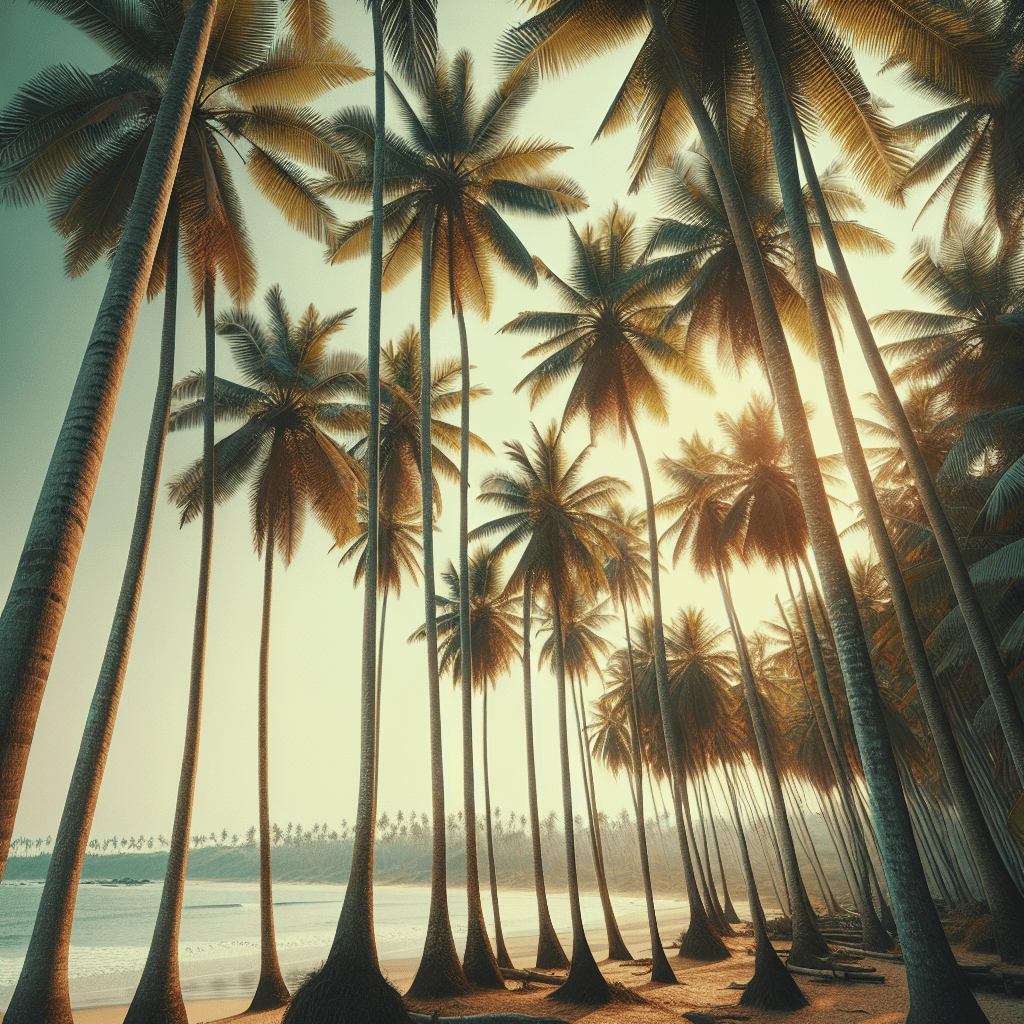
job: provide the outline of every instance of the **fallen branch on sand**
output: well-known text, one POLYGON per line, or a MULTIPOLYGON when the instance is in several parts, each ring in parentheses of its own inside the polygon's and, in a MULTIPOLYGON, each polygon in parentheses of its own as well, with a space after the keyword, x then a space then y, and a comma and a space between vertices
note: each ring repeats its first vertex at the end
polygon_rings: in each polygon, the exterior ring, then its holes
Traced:
POLYGON ((792 973, 825 980, 860 981, 877 984, 884 984, 885 978, 881 975, 859 971, 834 969, 830 970, 818 970, 799 967, 787 964, 787 969, 792 973))
POLYGON ((903 958, 902 954, 894 954, 874 952, 852 947, 838 946, 837 948, 845 952, 855 953, 863 957, 901 963, 903 962, 903 958))
POLYGON ((506 968, 500 970, 502 977, 507 980, 529 981, 557 987, 563 984, 567 976, 563 974, 555 975, 550 975, 532 971, 506 968))
POLYGON ((470 1016, 448 1017, 438 1017, 436 1013, 432 1015, 409 1013, 412 1020, 418 1024, 466 1024, 470 1022, 474 1024, 567 1024, 562 1018, 546 1017, 537 1017, 519 1014, 499 1013, 470 1016))

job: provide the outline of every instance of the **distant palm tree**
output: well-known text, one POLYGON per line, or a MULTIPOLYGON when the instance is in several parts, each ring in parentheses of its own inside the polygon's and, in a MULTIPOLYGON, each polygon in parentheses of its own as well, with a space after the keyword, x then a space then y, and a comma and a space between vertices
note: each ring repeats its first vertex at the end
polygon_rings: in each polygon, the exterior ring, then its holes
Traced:
MULTIPOLYGON (((699 363, 683 354, 673 335, 660 326, 668 308, 658 304, 667 289, 677 285, 682 274, 673 261, 665 273, 656 274, 641 262, 642 249, 634 229, 634 218, 614 207, 595 228, 588 226, 581 235, 570 226, 573 250, 568 283, 539 263, 543 275, 559 292, 564 312, 524 312, 504 327, 502 332, 542 334, 546 338, 526 356, 545 356, 516 389, 528 386, 532 404, 566 378, 574 380, 563 414, 564 423, 583 413, 588 419, 592 438, 605 429, 616 431, 623 442, 628 434, 634 444, 643 479, 648 519, 648 537, 655 645, 655 666, 660 700, 669 701, 665 658, 653 491, 637 424, 640 409, 661 422, 667 421, 667 398, 660 374, 672 374, 707 391, 712 385, 699 363)), ((689 864, 686 827, 680 804, 676 827, 687 877, 690 923, 679 955, 708 959, 725 958, 729 952, 709 928, 689 864)), ((675 796, 682 780, 681 748, 672 716, 661 716, 672 735, 666 738, 675 796)))
MULTIPOLYGON (((322 318, 311 304, 296 323, 291 317, 276 285, 266 295, 269 330, 245 310, 236 308, 218 317, 217 332, 226 338, 246 381, 243 386, 219 378, 215 385, 215 416, 242 423, 214 447, 214 500, 224 501, 249 480, 254 543, 265 562, 258 696, 258 767, 260 858, 261 972, 250 1010, 254 1012, 285 1005, 290 995, 280 970, 274 936, 269 805, 269 667, 273 556, 278 552, 287 567, 296 552, 310 510, 339 545, 356 530, 356 496, 365 479, 361 467, 329 433, 353 434, 363 426, 366 407, 339 400, 365 395, 365 366, 347 353, 327 354, 326 344, 352 314, 352 309, 322 318)), ((198 462, 170 483, 171 498, 181 507, 183 524, 202 512, 204 471, 198 462)), ((202 413, 202 401, 185 404, 171 415, 170 430, 193 427, 202 413)), ((175 396, 186 401, 205 389, 204 375, 196 373, 177 384, 175 396)))
MULTIPOLYGON (((492 905, 495 920, 496 956, 500 968, 513 967, 502 936, 498 905, 489 800, 489 770, 487 760, 487 722, 486 709, 487 687, 508 671, 521 659, 520 617, 514 613, 519 600, 505 591, 501 573, 501 558, 486 547, 479 547, 470 559, 470 607, 471 653, 474 660, 473 683, 484 695, 484 750, 485 827, 492 905)), ((468 682, 462 671, 461 607, 459 574, 450 563, 442 577, 448 588, 448 596, 437 596, 439 612, 437 625, 440 642, 440 671, 452 671, 453 680, 465 689, 468 682)), ((471 751, 464 751, 465 791, 472 794, 475 786, 471 751)), ((465 812, 467 844, 474 831, 475 809, 467 805, 465 812)), ((425 627, 420 627, 411 639, 422 640, 425 636, 425 627)), ((468 702, 463 698, 464 714, 468 702)))
POLYGON ((563 620, 571 593, 595 595, 604 584, 602 556, 614 553, 608 536, 615 526, 601 512, 627 486, 617 478, 603 476, 586 482, 580 481, 588 447, 570 461, 562 450, 560 433, 553 422, 542 434, 534 425, 530 452, 520 442, 505 442, 515 472, 493 473, 483 481, 478 499, 498 507, 505 514, 471 532, 471 537, 498 536, 494 551, 498 554, 526 545, 505 587, 512 592, 527 582, 548 601, 554 622, 554 663, 558 693, 560 751, 563 795, 563 822, 573 934, 573 951, 568 979, 552 995, 556 1000, 600 1005, 610 998, 608 986, 594 960, 584 932, 579 900, 569 766, 563 620))

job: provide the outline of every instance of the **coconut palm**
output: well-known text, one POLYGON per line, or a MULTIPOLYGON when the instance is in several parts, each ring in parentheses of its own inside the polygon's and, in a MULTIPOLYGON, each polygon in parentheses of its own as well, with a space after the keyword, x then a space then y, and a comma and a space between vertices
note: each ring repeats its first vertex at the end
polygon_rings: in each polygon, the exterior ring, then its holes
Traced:
MULTIPOLYGON (((900 785, 898 769, 890 747, 876 693, 870 657, 817 464, 804 409, 784 333, 727 144, 711 116, 687 58, 691 55, 679 46, 660 4, 646 0, 643 16, 634 4, 626 14, 614 5, 570 5, 593 17, 593 30, 583 34, 557 33, 557 20, 546 10, 514 31, 525 44, 514 57, 516 64, 531 56, 545 38, 571 55, 585 38, 589 55, 650 26, 658 47, 657 56, 690 115, 713 168, 740 254, 765 354, 767 368, 793 458, 796 480, 810 533, 865 763, 869 767, 869 787, 888 875, 898 881, 898 915, 913 932, 917 950, 910 958, 923 966, 910 975, 913 1007, 925 1007, 938 1019, 979 1020, 981 1012, 962 979, 955 974, 948 947, 931 904, 900 785), (911 923, 923 915, 927 923, 921 928, 911 923)), ((779 127, 781 109, 791 116, 776 64, 759 78, 774 126, 778 160, 791 140, 792 124, 784 134, 779 127)), ((761 69, 766 64, 763 25, 759 11, 750 0, 736 0, 749 45, 758 47, 761 69)), ((794 202, 792 165, 779 172, 786 178, 787 218, 795 231, 803 221, 802 199, 794 202)), ((801 243, 802 285, 821 288, 818 276, 806 262, 807 252, 801 243)))
POLYGON ((563 619, 571 593, 583 593, 593 597, 604 583, 602 556, 614 553, 608 535, 615 527, 601 512, 626 485, 620 479, 604 476, 585 482, 581 478, 589 447, 570 461, 564 453, 556 425, 552 423, 542 432, 533 426, 533 439, 529 452, 520 442, 505 442, 515 471, 492 474, 483 481, 478 499, 498 507, 505 514, 474 530, 470 537, 499 536, 493 551, 499 554, 526 545, 505 585, 511 591, 526 583, 548 602, 554 622, 554 664, 558 694, 560 749, 567 870, 573 933, 573 950, 568 978, 552 997, 567 1002, 604 1004, 610 998, 607 985, 595 962, 583 929, 576 867, 569 765, 563 619))
MULTIPOLYGON (((539 333, 547 337, 525 355, 545 357, 517 387, 528 387, 532 404, 567 376, 574 381, 563 415, 564 423, 583 413, 588 417, 592 437, 605 429, 616 429, 622 442, 629 434, 640 462, 649 517, 648 537, 659 693, 665 702, 669 699, 661 617, 660 580, 657 563, 657 541, 649 473, 637 425, 637 411, 642 408, 659 421, 667 421, 667 402, 658 371, 672 373, 708 391, 711 385, 699 364, 684 357, 674 345, 672 336, 657 327, 666 310, 657 304, 666 287, 678 280, 674 273, 655 278, 639 261, 641 253, 632 218, 614 207, 596 228, 587 227, 581 235, 571 228, 573 254, 568 283, 539 263, 542 274, 557 289, 567 312, 524 312, 502 329, 510 333, 539 333)), ((687 940, 680 946, 680 955, 712 959, 729 955, 710 930, 688 868, 687 880, 691 911, 687 940)), ((679 743, 674 735, 666 739, 677 794, 682 774, 679 743)), ((680 805, 676 824, 685 867, 689 862, 687 837, 680 805)), ((676 729, 672 715, 661 716, 670 731, 676 729)))
MULTIPOLYGON (((587 732, 586 709, 582 686, 592 670, 600 674, 600 660, 611 654, 612 644, 597 632, 612 618, 604 611, 604 604, 592 605, 584 599, 576 597, 568 602, 563 621, 563 648, 565 671, 573 698, 593 859, 608 941, 610 960, 633 960, 618 927, 608 891, 600 832, 600 817, 597 808, 589 743, 586 739, 587 732), (579 703, 575 692, 579 687, 579 703)), ((541 631, 550 634, 541 647, 539 665, 553 665, 555 653, 554 623, 552 615, 545 615, 541 621, 541 631)))
MULTIPOLYGON (((354 311, 348 310, 322 319, 311 305, 297 324, 291 320, 278 289, 272 288, 267 295, 270 332, 240 308, 218 317, 218 333, 227 339, 248 381, 245 389, 220 380, 215 411, 220 417, 241 420, 243 425, 215 448, 215 499, 224 500, 248 475, 253 478, 250 486, 254 542, 258 555, 265 550, 263 613, 259 671, 258 752, 261 912, 261 974, 250 1009, 256 1011, 284 1005, 290 997, 278 964, 274 935, 270 863, 271 845, 269 812, 268 725, 270 620, 274 554, 278 552, 287 567, 296 552, 308 510, 312 511, 339 544, 355 530, 354 495, 363 475, 350 456, 324 430, 354 431, 360 422, 362 409, 350 409, 336 399, 362 390, 362 365, 346 355, 327 356, 324 347, 354 311)), ((200 511, 200 467, 196 465, 172 483, 172 495, 182 509, 185 522, 200 511)), ((172 415, 171 430, 193 425, 200 409, 186 405, 172 415)), ((197 375, 182 382, 176 391, 179 398, 192 397, 203 383, 197 375)))
MULTIPOLYGON (((505 591, 501 575, 501 559, 493 551, 481 546, 473 553, 470 563, 471 601, 470 629, 472 636, 470 649, 474 662, 472 678, 486 699, 487 686, 512 668, 520 658, 519 617, 515 614, 516 598, 505 591)), ((465 688, 469 684, 462 671, 461 609, 459 574, 451 563, 442 577, 448 588, 449 596, 438 596, 439 615, 437 625, 441 646, 439 651, 441 672, 451 670, 454 681, 465 688)), ((495 923, 496 957, 500 967, 512 967, 511 960, 505 947, 501 930, 496 887, 496 871, 493 858, 489 798, 487 798, 485 826, 492 902, 495 923)), ((475 805, 468 799, 464 817, 467 847, 476 840, 475 805)), ((464 751, 465 792, 472 795, 475 788, 471 751, 464 751)), ((489 792, 489 771, 485 755, 484 760, 485 794, 489 792)), ((421 627, 410 639, 422 640, 425 636, 425 627, 421 627)), ((464 714, 472 705, 463 697, 464 714)), ((486 713, 484 727, 486 739, 486 713)))
MULTIPOLYGON (((184 140, 184 129, 196 95, 199 71, 205 58, 216 0, 194 3, 182 26, 175 60, 171 61, 149 148, 139 176, 137 196, 112 265, 105 293, 33 518, 12 587, 0 619, 0 644, 5 670, 0 693, 0 723, 0 874, 6 862, 32 737, 69 594, 90 505, 137 316, 155 258, 184 140)), ((70 121, 91 136, 105 129, 102 118, 95 129, 88 106, 70 121)), ((94 107, 103 108, 102 83, 87 82, 94 107)), ((86 84, 82 75, 76 85, 86 84)))
MULTIPOLYGON (((627 513, 620 504, 610 506, 606 514, 618 526, 611 539, 617 551, 605 561, 604 570, 613 604, 622 609, 624 634, 626 642, 624 671, 621 658, 617 659, 621 681, 628 684, 629 696, 625 716, 617 716, 618 720, 628 723, 627 737, 622 753, 634 780, 634 797, 639 847, 652 952, 652 982, 675 984, 677 980, 665 955, 658 928, 651 880, 644 813, 643 772, 640 736, 639 706, 636 691, 636 678, 629 622, 630 604, 639 607, 648 594, 650 585, 649 560, 643 551, 644 543, 641 537, 645 522, 643 514, 637 509, 627 513)), ((598 729, 593 738, 595 749, 601 733, 598 729)))
MULTIPOLYGON (((185 258, 192 272, 197 305, 205 301, 206 277, 219 271, 235 299, 248 298, 254 286, 254 266, 237 195, 219 141, 248 145, 247 164, 255 187, 279 207, 291 224, 321 239, 334 219, 293 160, 297 158, 320 168, 340 171, 345 160, 326 143, 316 114, 297 105, 366 74, 347 50, 328 40, 307 53, 288 37, 273 43, 275 13, 267 4, 229 5, 204 30, 213 41, 212 57, 203 60, 202 85, 180 109, 190 128, 177 128, 182 157, 169 168, 181 220, 185 258)), ((156 138, 156 121, 174 55, 196 45, 193 36, 182 49, 184 14, 152 0, 128 14, 119 3, 53 3, 53 10, 85 31, 118 62, 105 72, 90 77, 70 67, 49 68, 26 86, 4 113, 0 129, 3 199, 14 203, 49 197, 52 223, 69 239, 65 261, 70 273, 81 273, 105 252, 112 254, 121 244, 147 155, 156 138)), ((152 226, 154 253, 143 261, 138 250, 131 257, 140 268, 139 286, 158 291, 167 271, 166 231, 160 244, 166 198, 152 226)), ((90 356, 107 362, 112 352, 93 345, 90 356)), ((112 411, 117 385, 103 389, 112 411)), ((65 470, 62 486, 70 486, 77 472, 65 470)), ((167 152, 160 148, 156 160, 166 160, 167 152)), ((131 330, 120 344, 127 351, 131 330)), ((15 778, 5 769, 5 784, 15 778)), ((107 374, 98 364, 92 373, 107 374)))
MULTIPOLYGON (((394 989, 384 980, 377 961, 372 922, 373 893, 372 876, 376 803, 377 699, 375 652, 378 550, 376 529, 368 529, 366 540, 367 563, 371 570, 365 573, 360 692, 360 784, 349 882, 332 949, 324 966, 299 989, 286 1015, 291 1022, 318 1020, 341 1004, 354 1014, 383 1021, 407 1021, 407 1015, 394 989)), ((433 64, 436 51, 436 0, 368 0, 373 30, 375 78, 375 148, 370 191, 375 228, 371 237, 367 361, 369 424, 366 458, 367 482, 367 523, 378 523, 380 415, 380 333, 382 293, 385 101, 385 48, 405 75, 415 78, 433 64)), ((321 31, 327 10, 325 3, 291 0, 289 7, 293 26, 304 25, 312 36, 321 31)))
MULTIPOLYGON (((258 781, 260 818, 261 974, 251 1007, 261 1009, 284 1005, 289 995, 277 961, 272 908, 268 754, 269 636, 274 553, 279 553, 287 566, 297 549, 310 510, 339 544, 354 533, 357 492, 363 478, 360 466, 326 431, 348 433, 360 428, 364 409, 338 400, 365 387, 363 365, 345 353, 327 355, 326 343, 344 324, 352 309, 323 318, 311 305, 297 322, 291 319, 278 288, 267 292, 268 329, 244 309, 234 309, 218 317, 217 332, 227 339, 246 382, 242 385, 219 378, 214 382, 215 414, 219 419, 241 421, 241 426, 214 446, 213 501, 226 501, 249 479, 256 553, 265 555, 264 588, 258 693, 258 781)), ((166 877, 156 933, 131 1014, 152 1013, 177 987, 177 936, 184 877, 166 877)), ((201 514, 209 495, 203 458, 171 481, 170 495, 182 511, 182 525, 201 514)), ((206 374, 194 373, 177 384, 174 395, 184 403, 170 415, 170 430, 193 427, 206 419, 206 374)))
MULTIPOLYGON (((393 240, 388 254, 384 287, 397 282, 414 264, 417 250, 430 248, 423 274, 429 271, 431 311, 436 316, 447 303, 458 321, 463 375, 463 439, 460 464, 463 482, 460 494, 462 604, 464 621, 468 616, 468 553, 464 538, 468 528, 469 398, 469 361, 464 309, 468 306, 487 318, 491 302, 493 262, 497 261, 529 284, 537 280, 530 255, 505 222, 498 210, 552 216, 585 206, 580 188, 566 178, 541 178, 535 173, 566 148, 549 143, 508 137, 514 116, 534 91, 527 76, 501 86, 478 108, 472 93, 472 60, 462 51, 449 62, 439 59, 432 77, 416 86, 423 113, 418 115, 398 88, 394 90, 412 140, 391 139, 395 174, 389 178, 389 188, 398 194, 381 213, 393 240)), ((473 980, 493 986, 502 984, 486 938, 481 909, 470 893, 466 972, 473 980)), ((338 262, 363 252, 373 221, 370 217, 347 226, 333 244, 333 259, 338 262)), ((347 111, 335 118, 334 129, 340 138, 365 147, 367 111, 347 111)), ((364 194, 366 181, 346 177, 327 184, 327 193, 351 199, 364 194)), ((413 991, 424 996, 432 974, 443 975, 448 966, 433 967, 429 960, 422 963, 423 981, 414 982, 413 991)), ((426 940, 432 949, 448 949, 447 937, 433 938, 426 940)), ((462 637, 469 638, 468 621, 463 623, 462 637)), ((429 331, 421 323, 421 336, 426 339, 429 331)), ((442 888, 439 878, 436 884, 438 902, 442 888)))

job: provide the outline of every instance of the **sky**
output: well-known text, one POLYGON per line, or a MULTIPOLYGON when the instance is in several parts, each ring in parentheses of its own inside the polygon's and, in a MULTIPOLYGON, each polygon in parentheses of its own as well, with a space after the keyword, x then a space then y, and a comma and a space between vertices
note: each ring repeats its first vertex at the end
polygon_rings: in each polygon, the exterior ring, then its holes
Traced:
MULTIPOLYGON (((326 534, 311 521, 296 559, 275 572, 271 656, 271 821, 338 826, 354 819, 357 787, 361 595, 326 534)), ((0 588, 7 592, 104 286, 105 264, 72 281, 62 275, 63 247, 41 205, 0 209, 0 588)), ((140 316, 70 601, 35 734, 14 836, 55 835, 116 601, 134 514, 157 365, 162 296, 140 316)), ((200 536, 198 521, 181 529, 162 489, 132 653, 92 835, 170 835, 184 731, 200 536)), ((253 549, 247 503, 241 493, 216 512, 204 707, 192 833, 242 833, 256 822, 256 687, 263 571, 253 549)), ((573 147, 550 168, 577 178, 591 206, 571 219, 577 228, 619 202, 643 224, 659 212, 651 189, 627 197, 633 130, 591 144, 598 125, 635 55, 635 43, 592 63, 567 79, 543 82, 518 121, 518 136, 539 136, 573 147)), ((502 442, 528 439, 530 420, 543 426, 561 413, 568 390, 557 389, 535 408, 511 390, 529 369, 525 340, 495 333, 523 309, 557 309, 557 296, 542 284, 536 292, 504 275, 489 323, 467 319, 474 381, 493 392, 472 407, 472 429, 490 443, 494 456, 474 454, 471 469, 471 528, 493 516, 473 499, 484 476, 505 467, 502 442)), ((430 796, 425 648, 406 639, 424 621, 422 590, 410 585, 389 605, 384 656, 379 810, 429 812, 430 796)), ((228 154, 259 260, 258 315, 268 286, 278 284, 295 314, 311 302, 323 313, 358 307, 334 343, 366 355, 367 260, 328 267, 318 244, 293 232, 251 186, 238 157, 228 154)), ((110 64, 104 54, 75 29, 40 8, 16 2, 0 8, 0 105, 43 68, 65 62, 95 73, 110 64)), ((849 261, 867 314, 921 304, 901 279, 914 238, 936 227, 928 219, 913 227, 925 195, 912 192, 904 210, 871 199, 860 219, 885 233, 895 244, 894 256, 849 261)), ((490 700, 491 799, 505 813, 527 811, 521 672, 500 680, 490 700)), ((739 381, 711 365, 719 383, 714 397, 673 385, 669 425, 642 428, 648 460, 675 454, 678 438, 713 431, 717 412, 734 413, 765 384, 750 372, 739 381)), ((479 97, 497 83, 490 55, 500 32, 526 15, 505 0, 440 0, 440 42, 445 51, 470 50, 479 97)), ((534 666, 534 716, 541 815, 561 807, 554 680, 534 666)), ((462 806, 460 701, 449 677, 441 682, 447 811, 462 806)), ((529 250, 560 274, 568 268, 568 230, 564 220, 509 219, 529 250)), ((665 616, 692 603, 725 627, 718 591, 681 566, 663 578, 665 616)), ((756 569, 733 580, 739 614, 748 630, 774 614, 774 596, 785 584, 756 569)), ((176 378, 202 366, 202 326, 186 286, 179 294, 176 378)), ((357 0, 333 0, 336 36, 368 66, 373 55, 369 18, 357 0)), ((632 485, 631 504, 643 503, 633 450, 602 436, 588 458, 590 473, 620 476, 632 485)), ((820 454, 839 450, 817 367, 800 357, 798 371, 805 398, 817 408, 811 425, 820 454)), ((384 298, 383 339, 395 338, 418 317, 418 275, 412 275, 384 298)), ((445 484, 435 557, 438 573, 457 552, 457 491, 445 484)), ((864 61, 870 88, 894 104, 889 116, 900 122, 924 111, 922 100, 901 91, 891 75, 876 77, 864 61)), ((164 482, 201 454, 201 433, 170 434, 164 458, 164 482)), ((596 782, 598 805, 613 816, 630 803, 627 785, 599 770, 596 782)), ((852 397, 870 391, 870 381, 849 328, 843 362, 852 397)), ((323 112, 372 103, 372 79, 336 91, 318 105, 323 112)), ((434 356, 458 356, 455 321, 442 317, 432 330, 434 356)), ((225 345, 219 344, 217 375, 238 379, 225 345)), ((573 454, 590 440, 582 427, 567 432, 573 454)), ((826 140, 815 152, 820 169, 835 155, 826 140)), ((583 809, 578 767, 574 762, 574 800, 583 809)), ((840 529, 853 521, 851 512, 838 507, 840 529)), ((342 220, 367 211, 338 206, 342 220)), ((845 543, 851 552, 865 543, 855 536, 845 543)), ((667 489, 655 473, 655 497, 667 489)), ((601 692, 595 677, 587 699, 601 692)), ((608 637, 622 645, 621 627, 608 637)))

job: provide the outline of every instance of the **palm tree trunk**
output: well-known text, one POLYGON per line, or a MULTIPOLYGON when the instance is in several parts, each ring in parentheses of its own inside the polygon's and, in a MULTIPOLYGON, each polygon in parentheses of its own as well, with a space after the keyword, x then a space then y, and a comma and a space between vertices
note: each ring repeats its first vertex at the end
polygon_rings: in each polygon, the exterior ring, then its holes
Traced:
POLYGON ((679 984, 665 954, 657 922, 646 837, 646 827, 644 818, 643 769, 640 742, 640 722, 633 656, 626 603, 623 600, 623 615, 630 675, 631 696, 628 706, 633 774, 636 781, 634 798, 639 850, 652 952, 652 982, 663 984, 679 984))
MULTIPOLYGON (((814 547, 841 665, 872 805, 872 812, 907 967, 911 1007, 909 1020, 971 1022, 985 1017, 957 968, 928 891, 895 761, 875 687, 871 680, 871 664, 852 590, 838 549, 836 562, 819 557, 825 550, 822 540, 831 543, 836 531, 822 531, 814 515, 807 515, 812 537, 822 535, 814 547)), ((752 0, 739 0, 738 6, 765 100, 786 215, 800 271, 803 293, 808 301, 822 363, 833 356, 821 342, 829 332, 827 320, 821 325, 817 301, 821 289, 796 164, 788 106, 782 81, 758 8, 752 0), (812 266, 806 265, 809 248, 812 266)), ((843 391, 841 380, 835 372, 824 372, 830 397, 843 391)), ((1022 726, 1021 768, 1024 772, 1024 730, 1022 726)))
POLYGON ((214 459, 215 365, 214 272, 207 270, 204 286, 205 349, 205 376, 203 442, 203 494, 201 546, 185 740, 171 839, 155 930, 143 972, 125 1019, 125 1024, 149 1024, 155 1020, 171 1024, 187 1024, 187 1014, 181 994, 178 961, 178 939, 184 891, 192 809, 197 771, 203 690, 214 519, 214 459))
POLYGON ((341 1007, 355 1019, 373 1020, 386 1024, 407 1024, 409 1017, 396 990, 382 976, 378 962, 373 923, 373 870, 378 742, 375 649, 378 548, 376 525, 379 517, 379 371, 383 246, 383 198, 386 116, 382 0, 371 0, 370 7, 373 31, 375 79, 375 129, 372 198, 368 348, 368 391, 370 418, 367 446, 367 533, 361 653, 359 783, 350 872, 343 905, 331 950, 323 966, 297 990, 285 1015, 286 1024, 326 1023, 341 1007))
POLYGON ((575 854, 574 825, 568 740, 567 703, 560 596, 557 591, 550 596, 554 625, 554 664, 558 697, 558 721, 568 893, 573 932, 573 948, 567 980, 549 996, 556 1001, 592 1005, 603 1005, 611 999, 610 990, 593 957, 584 930, 581 912, 575 854))
MULTIPOLYGON (((610 899, 604 868, 603 852, 601 846, 596 804, 593 788, 593 776, 589 768, 589 758, 584 739, 584 727, 577 704, 574 685, 571 679, 568 684, 573 690, 574 715, 576 720, 580 759, 595 875, 602 907, 609 949, 608 960, 633 960, 619 931, 610 899)), ((579 703, 582 704, 583 698, 581 690, 579 703)))
POLYGON ((389 588, 385 585, 381 597, 380 622, 375 677, 374 749, 373 814, 376 818, 378 782, 379 777, 380 733, 381 697, 382 693, 382 672, 387 604, 389 592, 389 588))
POLYGON ((673 707, 669 688, 661 600, 659 552, 653 494, 649 470, 637 428, 630 415, 628 426, 636 451, 643 481, 647 523, 655 652, 654 662, 658 696, 665 741, 678 840, 683 863, 690 917, 688 928, 680 943, 678 956, 709 961, 729 958, 731 954, 713 928, 699 893, 690 852, 680 790, 685 784, 685 774, 682 737, 677 713, 673 707))
POLYGON ((539 934, 536 967, 546 969, 566 969, 569 963, 551 921, 546 896, 537 792, 532 707, 531 662, 531 634, 532 582, 528 577, 524 583, 523 610, 523 648, 524 702, 528 795, 533 857, 534 881, 538 907, 539 934))
POLYGON ((489 881, 494 922, 496 959, 499 968, 510 969, 514 967, 504 942, 500 919, 495 858, 494 856, 489 779, 488 740, 488 686, 485 678, 483 690, 483 715, 482 754, 484 782, 486 837, 489 881))
POLYGON ((0 622, 0 842, 0 878, 4 872, 32 738, 66 607, 138 314, 147 286, 163 227, 190 112, 194 104, 217 0, 203 0, 190 6, 181 31, 129 215, 113 261, 101 305, 49 465, 0 622))
POLYGON ((81 871, 109 749, 132 643, 156 507, 174 373, 178 262, 178 214, 172 197, 167 220, 167 266, 158 380, 146 446, 136 514, 118 602, 57 835, 25 961, 4 1019, 18 1024, 72 1024, 68 979, 68 960, 73 917, 81 871))
MULTIPOLYGON (((795 636, 780 600, 775 599, 795 653, 799 673, 842 799, 851 817, 851 831, 862 862, 862 867, 866 869, 867 849, 854 813, 849 780, 837 748, 837 740, 840 735, 828 683, 823 655, 818 641, 801 577, 802 612, 803 618, 801 624, 814 667, 818 693, 823 711, 812 699, 797 652, 795 636), (832 713, 830 719, 826 712, 830 706, 832 713)), ((874 910, 866 870, 855 871, 855 876, 860 883, 854 895, 862 925, 862 943, 865 949, 884 952, 895 948, 892 939, 884 929, 874 910)), ((800 614, 787 573, 786 580, 795 609, 800 614)))
POLYGON ((739 918, 733 906, 729 893, 724 869, 719 841, 709 794, 705 779, 702 779, 705 803, 708 808, 713 844, 715 849, 722 886, 724 901, 723 916, 728 924, 740 924, 739 918))
POLYGON ((828 252, 843 290, 848 311, 863 354, 890 424, 896 436, 942 557, 996 710, 1019 780, 1024 780, 1024 722, 1012 694, 1006 668, 964 561, 963 555, 929 472, 900 399, 879 351, 853 283, 824 201, 810 152, 798 119, 791 117, 806 179, 812 195, 828 252))
POLYGON ((726 781, 731 801, 748 896, 752 926, 755 938, 755 972, 740 998, 740 1005, 751 1006, 759 1009, 785 1011, 800 1009, 809 1004, 793 976, 782 963, 767 934, 764 915, 756 885, 733 784, 726 774, 726 781))
POLYGON ((422 528, 423 532, 423 563, 432 792, 432 852, 430 909, 425 947, 418 970, 407 996, 418 999, 441 998, 464 993, 470 989, 455 948, 447 902, 446 863, 446 830, 434 572, 433 525, 434 504, 432 470, 430 389, 431 373, 430 336, 431 259, 434 211, 429 205, 423 213, 423 239, 420 316, 420 345, 421 413, 420 423, 422 528))
MULTIPOLYGON (((470 370, 467 333, 461 303, 455 300, 455 308, 460 341, 461 383, 460 467, 459 598, 460 656, 462 695, 463 769, 467 903, 467 938, 463 961, 463 970, 467 979, 481 987, 504 990, 505 986, 486 932, 480 890, 476 827, 472 721, 473 666, 471 644, 468 542, 468 526, 470 370)), ((449 254, 453 248, 449 238, 449 254)))
POLYGON ((276 947, 273 913, 270 818, 269 811, 269 658, 275 524, 271 515, 266 536, 265 564, 258 690, 258 781, 259 803, 261 962, 259 981, 247 1013, 277 1008, 288 1003, 290 994, 281 973, 276 947))
MULTIPOLYGON (((701 790, 698 786, 698 781, 695 776, 694 783, 694 791, 701 828, 701 846, 703 850, 703 863, 706 876, 711 905, 724 930, 722 934, 735 934, 730 924, 726 919, 726 915, 718 895, 713 875, 707 831, 707 822, 704 816, 704 805, 701 799, 701 790)), ((706 799, 707 791, 704 782, 703 775, 700 775, 700 783, 706 799)), ((706 808, 709 819, 712 812, 709 801, 706 808)))
POLYGON ((691 843, 691 855, 695 864, 699 883, 710 926, 718 936, 723 936, 732 933, 732 929, 728 926, 712 900, 705 872, 704 862, 701 857, 698 845, 696 832, 693 821, 687 781, 684 779, 681 789, 681 804, 683 808, 686 827, 691 843))
POLYGON ((781 785, 749 660, 743 635, 723 573, 719 568, 718 577, 729 620, 736 638, 744 693, 752 722, 763 774, 767 779, 771 794, 776 830, 782 850, 784 872, 790 894, 790 913, 793 929, 793 939, 789 962, 797 966, 813 966, 829 955, 829 947, 821 936, 811 915, 799 868, 781 785))

